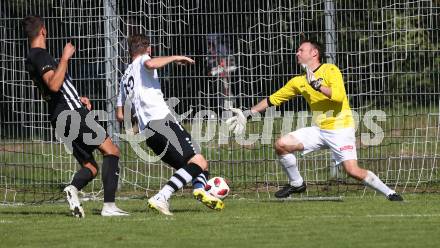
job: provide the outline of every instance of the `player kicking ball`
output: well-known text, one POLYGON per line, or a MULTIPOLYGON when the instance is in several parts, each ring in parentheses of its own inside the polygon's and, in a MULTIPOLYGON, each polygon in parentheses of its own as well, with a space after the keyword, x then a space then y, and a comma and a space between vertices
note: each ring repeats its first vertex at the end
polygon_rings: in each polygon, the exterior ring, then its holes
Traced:
MULTIPOLYGON (((274 194, 276 198, 287 198, 293 193, 303 193, 306 189, 306 185, 298 170, 296 157, 293 153, 299 151, 305 154, 328 147, 332 152, 332 156, 337 165, 342 165, 348 175, 364 183, 370 187, 380 192, 390 201, 403 201, 402 197, 383 183, 373 172, 359 167, 357 161, 354 122, 347 97, 341 72, 335 64, 320 64, 323 54, 321 45, 314 40, 304 40, 300 44, 296 54, 298 62, 305 70, 307 74, 297 76, 288 81, 286 85, 251 108, 250 115, 263 111, 270 106, 278 106, 299 94, 305 98, 313 114, 314 126, 302 128, 278 138, 274 145, 281 164, 290 182, 274 194)), ((248 121, 240 109, 230 109, 236 114, 226 121, 237 136, 242 134, 248 121)))
POLYGON ((118 147, 114 145, 102 127, 97 123, 93 126, 86 124, 86 117, 91 109, 91 105, 89 99, 85 97, 79 97, 71 78, 67 72, 68 62, 76 50, 70 42, 66 44, 58 64, 46 49, 46 42, 47 32, 42 18, 38 16, 28 16, 23 19, 22 23, 25 32, 29 39, 30 47, 26 61, 26 69, 29 73, 32 80, 39 89, 42 96, 48 104, 49 116, 52 125, 56 130, 59 137, 68 137, 70 133, 75 131, 70 130, 71 124, 75 123, 79 125, 79 133, 72 142, 73 154, 81 166, 80 170, 76 172, 71 183, 64 190, 71 212, 75 217, 84 218, 85 214, 78 197, 78 191, 84 187, 95 178, 98 172, 98 166, 93 156, 93 152, 96 148, 103 154, 102 177, 104 192, 104 204, 101 213, 102 216, 125 216, 130 214, 118 208, 115 204, 115 194, 117 189, 119 170, 118 164, 119 158, 119 151, 118 147), (78 119, 73 119, 72 114, 64 123, 66 128, 57 128, 58 123, 58 117, 65 111, 72 111, 69 113, 77 115, 78 119), (84 134, 103 137, 101 144, 91 145, 84 140, 84 134), (100 129, 102 133, 95 131, 100 129))
MULTIPOLYGON (((224 203, 204 190, 208 177, 208 163, 193 143, 190 136, 171 113, 163 97, 159 80, 157 70, 173 62, 184 65, 189 64, 194 64, 193 60, 185 56, 150 57, 151 49, 148 38, 140 34, 136 34, 129 37, 128 42, 128 47, 131 58, 131 63, 126 70, 120 82, 120 87, 117 105, 117 118, 121 123, 124 119, 124 106, 126 102, 132 105, 138 122, 140 132, 147 137, 146 142, 156 155, 160 156, 161 160, 177 170, 174 174, 159 192, 148 200, 148 206, 166 215, 171 215, 168 201, 173 193, 191 181, 193 185, 193 196, 198 200, 211 209, 220 210, 224 208, 224 203)), ((125 118, 131 119, 131 113, 126 113, 125 118)))

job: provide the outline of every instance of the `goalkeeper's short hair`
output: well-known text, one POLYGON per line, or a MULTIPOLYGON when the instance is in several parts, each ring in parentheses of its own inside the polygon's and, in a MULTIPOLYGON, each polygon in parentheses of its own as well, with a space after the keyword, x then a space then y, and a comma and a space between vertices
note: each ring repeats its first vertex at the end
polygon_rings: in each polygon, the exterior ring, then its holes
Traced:
POLYGON ((304 44, 305 43, 310 43, 314 48, 318 50, 319 60, 319 62, 322 62, 322 58, 324 58, 324 49, 322 44, 315 40, 311 39, 303 39, 302 41, 301 39, 300 45, 304 44))

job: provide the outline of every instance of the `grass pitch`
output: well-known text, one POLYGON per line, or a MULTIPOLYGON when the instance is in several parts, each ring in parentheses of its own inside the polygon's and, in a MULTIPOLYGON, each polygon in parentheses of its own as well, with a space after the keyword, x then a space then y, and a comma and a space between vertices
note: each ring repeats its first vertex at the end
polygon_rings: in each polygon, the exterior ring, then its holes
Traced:
POLYGON ((266 201, 255 199, 225 199, 226 208, 221 213, 208 209, 190 197, 173 197, 170 205, 175 216, 168 217, 146 210, 146 200, 133 200, 119 201, 118 206, 132 213, 130 217, 106 218, 100 216, 101 202, 83 202, 86 213, 86 219, 76 219, 70 216, 67 210, 67 203, 17 206, 0 206, 0 247, 180 247, 355 247, 440 247, 440 194, 419 195, 405 195, 405 203, 390 202, 380 196, 363 198, 347 198, 342 202, 307 201, 303 202, 293 201, 284 202, 266 201))

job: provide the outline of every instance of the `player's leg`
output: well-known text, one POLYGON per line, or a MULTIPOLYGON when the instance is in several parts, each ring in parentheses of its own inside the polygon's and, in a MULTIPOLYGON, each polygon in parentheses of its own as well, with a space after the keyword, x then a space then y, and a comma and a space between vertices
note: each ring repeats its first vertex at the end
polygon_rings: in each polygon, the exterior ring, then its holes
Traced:
POLYGON ((299 151, 303 151, 304 147, 302 143, 292 134, 288 134, 279 138, 275 143, 275 150, 279 158, 281 164, 289 179, 289 183, 295 186, 299 186, 303 184, 303 179, 300 174, 297 167, 296 158, 293 152, 299 151))
MULTIPOLYGON (((71 146, 73 155, 79 163, 81 167, 75 174, 70 184, 63 190, 66 196, 67 202, 68 200, 70 210, 75 217, 84 218, 85 214, 82 206, 78 196, 78 192, 83 188, 91 181, 96 177, 98 171, 98 167, 91 150, 83 142, 81 134, 85 131, 82 125, 84 121, 85 115, 82 111, 78 111, 81 117, 81 120, 75 120, 80 122, 80 128, 78 136, 71 142, 71 146)), ((66 120, 64 129, 56 128, 56 120, 52 121, 52 125, 57 133, 58 137, 70 137, 72 118, 70 115, 66 120)), ((67 140, 62 140, 65 142, 67 140)))
MULTIPOLYGON (((181 188, 189 182, 203 174, 203 171, 207 171, 209 165, 202 155, 197 152, 192 143, 190 135, 171 117, 168 118, 163 120, 151 121, 147 126, 148 131, 152 132, 147 140, 147 145, 157 154, 162 154, 162 160, 176 169, 176 171, 164 187, 154 196, 148 200, 148 206, 158 210, 164 214, 171 215, 169 209, 168 200, 174 192, 181 188)), ((204 190, 202 187, 200 190, 204 190)))
MULTIPOLYGON (((172 194, 178 190, 182 188, 194 178, 198 176, 202 171, 207 169, 207 164, 197 164, 190 161, 188 164, 177 170, 175 172, 168 181, 159 192, 148 200, 148 206, 153 209, 155 209, 166 215, 173 215, 169 210, 169 206, 168 201, 172 194)), ((194 157, 202 156, 200 154, 196 154, 194 157)))
POLYGON ((122 210, 117 207, 115 203, 115 196, 117 189, 119 177, 119 158, 120 154, 119 149, 114 143, 113 145, 111 138, 107 137, 105 140, 98 148, 103 155, 102 174, 102 179, 104 191, 104 202, 103 207, 101 213, 102 216, 124 216, 129 215, 128 212, 122 210))
POLYGON ((83 151, 82 158, 76 158, 79 160, 89 161, 87 157, 93 157, 93 151, 98 148, 103 155, 102 178, 104 190, 104 202, 103 211, 100 213, 104 216, 119 216, 128 215, 128 213, 117 208, 115 204, 115 195, 117 188, 119 176, 119 168, 118 164, 119 158, 119 148, 113 144, 111 140, 108 136, 104 128, 96 122, 86 122, 86 118, 89 113, 88 109, 82 108, 76 110, 80 115, 81 118, 78 137, 75 141, 80 149, 80 151, 83 151), (91 139, 90 137, 96 137, 95 139, 91 139), (102 140, 98 139, 102 136, 102 140))
POLYGON ((88 156, 87 160, 80 158, 81 154, 76 147, 74 150, 74 154, 77 159, 82 165, 81 169, 76 172, 70 184, 63 190, 66 196, 66 198, 69 204, 69 207, 73 216, 81 218, 85 218, 85 213, 81 203, 78 196, 78 192, 83 188, 91 181, 96 177, 98 170, 97 164, 93 157, 94 156, 88 156))
POLYGON ((121 216, 128 215, 128 213, 117 208, 115 204, 115 198, 119 177, 119 148, 113 144, 110 138, 103 127, 97 122, 86 122, 86 118, 89 113, 90 112, 84 108, 76 110, 81 115, 81 119, 78 137, 78 145, 91 156, 94 150, 98 149, 103 155, 103 161, 101 173, 104 191, 104 203, 101 215, 106 216, 121 216), (90 137, 96 137, 95 139, 91 139, 90 137))
POLYGON ((336 164, 342 164, 347 174, 356 179, 363 182, 368 186, 382 193, 391 201, 403 201, 402 197, 383 183, 373 172, 364 169, 358 166, 355 139, 355 132, 353 128, 343 128, 345 129, 329 130, 322 130, 321 134, 326 145, 330 147, 336 164))
MULTIPOLYGON (((201 150, 199 145, 193 141, 191 136, 177 121, 174 126, 175 133, 181 133, 178 136, 179 140, 182 145, 184 151, 184 155, 180 157, 183 163, 182 167, 188 163, 189 159, 193 158, 197 154, 201 154, 201 150)), ((194 190, 200 189, 204 189, 209 179, 208 163, 202 154, 202 159, 201 163, 206 163, 207 165, 205 170, 200 173, 197 177, 193 178, 191 182, 194 190)))
POLYGON ((276 153, 278 154, 280 163, 283 169, 286 173, 290 182, 274 194, 276 198, 284 198, 289 196, 293 193, 303 193, 306 189, 306 185, 298 169, 296 157, 293 152, 300 151, 306 153, 322 148, 322 143, 319 136, 319 133, 315 127, 310 127, 306 128, 303 128, 290 133, 283 136, 276 141, 274 145, 276 153))
POLYGON ((194 191, 196 189, 204 189, 206 185, 208 180, 209 180, 209 171, 207 170, 205 170, 195 178, 193 178, 192 183, 194 191))
MULTIPOLYGON (((202 173, 202 171, 206 171, 208 168, 208 163, 204 157, 200 154, 195 154, 192 158, 188 160, 187 164, 181 168, 177 170, 163 188, 154 196, 148 200, 148 204, 150 208, 156 209, 165 214, 170 215, 168 201, 172 194, 184 186, 202 173)), ((225 207, 223 201, 217 198, 206 192, 204 188, 198 188, 193 191, 194 197, 208 207, 217 210, 221 210, 225 207)))
POLYGON ((376 190, 386 196, 387 199, 391 201, 403 201, 403 198, 393 190, 391 189, 380 180, 380 178, 372 172, 359 167, 357 161, 358 160, 347 160, 342 162, 344 168, 348 175, 362 182, 368 186, 376 190))
MULTIPOLYGON (((177 170, 185 166, 191 157, 192 158, 195 154, 199 154, 201 153, 198 145, 193 142, 190 134, 176 121, 172 117, 168 116, 165 120, 156 120, 150 121, 147 128, 150 133, 148 138, 146 141, 147 145, 151 148, 156 155, 161 155, 161 160, 177 170), (177 142, 170 142, 170 138, 173 140, 177 140, 177 142), (165 122, 169 122, 170 123, 165 125, 165 122), (167 129, 162 130, 164 126, 167 129)), ((193 189, 204 188, 209 178, 209 171, 205 170, 196 177, 192 179, 193 189)))
POLYGON ((224 204, 222 200, 215 197, 209 193, 205 191, 206 179, 204 176, 207 175, 208 169, 208 163, 206 159, 200 154, 197 154, 191 158, 188 162, 188 164, 195 164, 203 168, 205 168, 203 172, 195 178, 193 180, 193 186, 195 180, 196 184, 201 184, 202 187, 194 188, 193 193, 194 198, 196 199, 208 207, 215 210, 221 210, 224 208, 224 204))

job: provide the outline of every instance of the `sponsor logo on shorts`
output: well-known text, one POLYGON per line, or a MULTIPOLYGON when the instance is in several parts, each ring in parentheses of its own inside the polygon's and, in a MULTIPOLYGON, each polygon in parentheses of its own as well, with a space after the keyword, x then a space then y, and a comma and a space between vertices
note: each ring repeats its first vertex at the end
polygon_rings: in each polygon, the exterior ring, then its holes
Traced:
POLYGON ((339 148, 341 152, 342 151, 349 150, 353 150, 353 146, 351 145, 346 145, 344 146, 343 146, 339 148))

